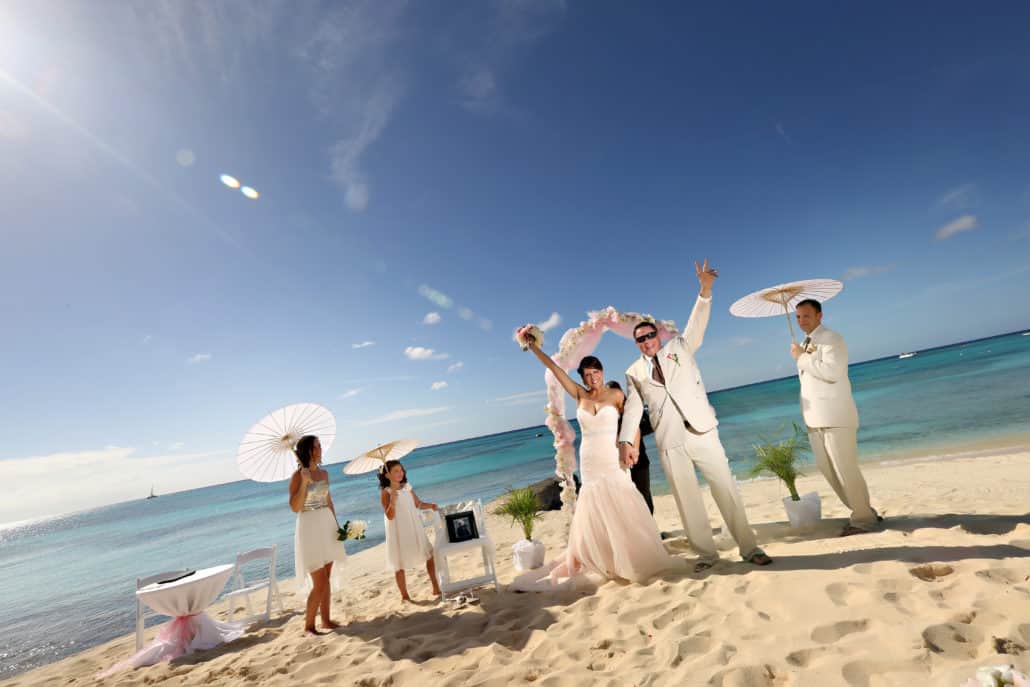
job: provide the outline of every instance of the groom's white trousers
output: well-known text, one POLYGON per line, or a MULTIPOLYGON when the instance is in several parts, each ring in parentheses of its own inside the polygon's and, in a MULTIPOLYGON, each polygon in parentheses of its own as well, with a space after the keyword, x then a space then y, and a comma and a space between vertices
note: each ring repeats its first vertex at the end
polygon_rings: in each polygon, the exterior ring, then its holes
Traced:
POLYGON ((700 486, 695 471, 695 465, 708 483, 715 502, 730 533, 738 545, 742 556, 747 557, 758 548, 755 535, 749 524, 736 482, 729 468, 727 457, 716 428, 704 433, 698 433, 687 429, 682 422, 677 422, 678 427, 663 428, 662 437, 665 448, 659 445, 661 461, 692 547, 703 560, 714 561, 718 556, 700 486))

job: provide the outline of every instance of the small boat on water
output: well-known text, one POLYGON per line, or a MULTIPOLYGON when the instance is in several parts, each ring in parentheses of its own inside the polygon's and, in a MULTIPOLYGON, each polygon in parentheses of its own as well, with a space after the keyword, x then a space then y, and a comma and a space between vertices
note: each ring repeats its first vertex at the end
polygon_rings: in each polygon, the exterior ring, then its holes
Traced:
POLYGON ((905 359, 910 358, 915 356, 917 354, 914 352, 907 352, 899 355, 899 359, 905 359))
POLYGON ((147 500, 157 498, 157 496, 154 492, 154 490, 153 485, 149 496, 146 497, 147 500))

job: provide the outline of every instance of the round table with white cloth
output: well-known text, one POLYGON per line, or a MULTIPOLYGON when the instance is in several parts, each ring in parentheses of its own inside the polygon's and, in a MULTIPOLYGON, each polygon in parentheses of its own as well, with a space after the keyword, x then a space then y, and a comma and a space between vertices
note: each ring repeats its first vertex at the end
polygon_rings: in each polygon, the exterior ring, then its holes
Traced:
POLYGON ((153 642, 128 659, 111 668, 106 674, 126 668, 155 664, 163 660, 171 660, 199 649, 209 649, 222 643, 232 641, 242 636, 244 629, 242 623, 227 623, 216 621, 203 612, 213 603, 224 588, 234 569, 234 565, 226 564, 198 570, 192 574, 172 582, 151 584, 137 590, 136 595, 140 601, 159 613, 173 617, 172 621, 164 625, 153 642))

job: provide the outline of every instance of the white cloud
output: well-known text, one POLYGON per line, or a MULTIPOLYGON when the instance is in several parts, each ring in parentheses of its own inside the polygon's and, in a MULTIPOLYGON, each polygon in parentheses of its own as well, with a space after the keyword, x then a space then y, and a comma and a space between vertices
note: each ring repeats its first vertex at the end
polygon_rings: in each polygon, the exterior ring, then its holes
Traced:
POLYGON ((561 324, 562 320, 560 314, 556 312, 552 312, 548 319, 536 325, 544 332, 548 331, 561 324))
POLYGON ((849 281, 860 278, 889 272, 895 268, 895 264, 872 266, 861 266, 851 267, 846 270, 842 277, 842 281, 849 281))
POLYGON ((976 201, 976 184, 968 183, 959 186, 948 191, 939 198, 938 203, 939 207, 954 209, 965 209, 971 207, 976 201))
POLYGON ((206 362, 211 360, 213 356, 209 353, 197 353, 189 358, 187 361, 187 364, 197 364, 202 362, 206 362))
POLYGON ((48 455, 0 460, 0 466, 5 492, 0 504, 0 524, 21 521, 97 507, 112 503, 146 497, 152 484, 158 494, 167 493, 241 479, 232 452, 227 450, 189 454, 180 453, 138 457, 134 448, 109 446, 102 449, 55 453, 48 455), (47 499, 40 499, 37 485, 44 479, 47 485, 47 499))
POLYGON ((358 426, 366 426, 376 424, 381 424, 410 418, 427 416, 447 412, 451 407, 434 407, 430 408, 419 408, 398 410, 385 415, 354 423, 358 426))
POLYGON ((360 343, 356 343, 352 344, 352 349, 360 349, 376 345, 375 344, 375 341, 368 341, 368 340, 360 343))
POLYGON ((437 381, 432 383, 431 390, 436 391, 441 390, 448 387, 448 383, 445 381, 437 381))
POLYGON ((464 364, 461 360, 450 365, 447 369, 447 373, 453 373, 463 368, 464 364))
POLYGON ((404 353, 409 360, 440 360, 448 358, 450 354, 444 353, 437 353, 434 349, 417 346, 418 347, 406 347, 404 353))
POLYGON ((442 318, 438 312, 430 312, 425 315, 423 320, 423 324, 430 325, 434 325, 440 323, 442 318))
POLYGON ((972 230, 978 228, 978 220, 976 216, 967 214, 941 227, 937 230, 935 235, 937 240, 945 240, 959 233, 972 230))
POLYGON ((339 399, 345 399, 355 397, 363 391, 363 388, 359 387, 357 388, 350 389, 342 393, 339 397, 339 399))
POLYGON ((490 25, 479 30, 480 43, 477 47, 473 41, 463 40, 464 52, 461 69, 456 85, 462 106, 468 111, 485 116, 513 111, 506 105, 499 74, 514 63, 517 56, 554 29, 563 18, 567 7, 565 0, 503 0, 494 4, 490 25))
POLYGON ((499 403, 511 405, 516 405, 538 401, 547 394, 546 388, 535 391, 525 392, 497 398, 490 400, 491 403, 499 403))

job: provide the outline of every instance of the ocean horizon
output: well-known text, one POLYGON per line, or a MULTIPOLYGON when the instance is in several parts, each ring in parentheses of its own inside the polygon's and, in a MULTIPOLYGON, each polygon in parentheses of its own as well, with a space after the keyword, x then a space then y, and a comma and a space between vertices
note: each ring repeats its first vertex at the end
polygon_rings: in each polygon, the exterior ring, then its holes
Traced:
MULTIPOLYGON (((286 482, 267 484, 241 480, 67 513, 0 525, 0 625, 7 629, 0 641, 0 678, 7 678, 133 631, 135 578, 159 571, 231 563, 235 553, 274 543, 279 547, 278 575, 283 578, 293 577, 292 539, 295 516, 287 505, 286 482), (25 593, 28 578, 35 589, 48 589, 44 608, 38 594, 25 593)), ((999 445, 1026 437, 1030 409, 1030 338, 1023 330, 926 349, 904 359, 892 356, 854 363, 848 368, 860 414, 859 450, 862 461, 957 452, 963 447, 999 445)), ((509 490, 554 475, 553 437, 542 424, 418 448, 404 460, 412 484, 421 498, 443 504, 473 498, 489 501, 509 490)), ((797 376, 788 376, 709 392, 720 421, 719 431, 737 479, 749 479, 754 443, 800 421, 797 376)), ((333 496, 340 518, 368 520, 368 539, 346 543, 351 554, 383 542, 383 526, 374 475, 343 476, 341 463, 329 464, 333 496)), ((651 436, 645 441, 652 457, 652 480, 656 494, 668 490, 651 436)))

